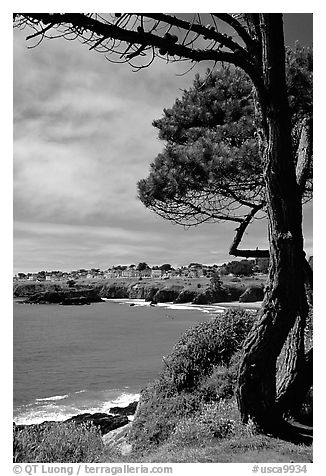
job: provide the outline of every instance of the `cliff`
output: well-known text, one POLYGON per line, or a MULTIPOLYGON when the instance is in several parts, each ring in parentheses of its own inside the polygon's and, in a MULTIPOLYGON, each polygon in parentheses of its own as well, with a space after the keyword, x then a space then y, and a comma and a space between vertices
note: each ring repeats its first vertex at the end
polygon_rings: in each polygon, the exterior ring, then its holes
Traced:
POLYGON ((249 301, 257 301, 262 299, 263 291, 261 282, 251 282, 249 286, 246 282, 234 283, 230 282, 224 283, 222 289, 216 292, 212 293, 209 287, 209 280, 190 280, 172 279, 168 282, 160 280, 119 280, 109 279, 90 282, 80 282, 72 288, 65 283, 34 282, 14 283, 14 298, 27 297, 26 303, 86 304, 93 302, 99 302, 102 298, 111 299, 144 299, 153 303, 165 302, 205 304, 214 302, 249 301))

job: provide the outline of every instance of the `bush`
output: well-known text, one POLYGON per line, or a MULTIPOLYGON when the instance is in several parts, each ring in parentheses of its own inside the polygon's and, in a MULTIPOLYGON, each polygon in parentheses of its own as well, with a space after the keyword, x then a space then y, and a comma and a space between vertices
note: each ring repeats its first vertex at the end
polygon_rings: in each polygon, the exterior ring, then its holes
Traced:
POLYGON ((209 321, 201 323, 194 327, 187 330, 173 349, 171 354, 164 359, 164 366, 159 378, 141 392, 140 403, 135 417, 130 435, 130 440, 134 445, 135 449, 147 448, 151 445, 157 445, 168 438, 181 419, 198 411, 205 402, 232 396, 235 382, 237 361, 235 355, 239 350, 255 319, 254 315, 242 310, 231 309, 209 321))
POLYGON ((171 394, 168 386, 164 387, 162 380, 156 380, 141 392, 141 403, 138 408, 137 413, 129 434, 129 440, 133 445, 134 449, 140 451, 159 444, 170 436, 178 422, 185 416, 190 415, 199 409, 201 403, 196 393, 189 393, 171 394))
POLYGON ((193 444, 205 446, 208 440, 215 438, 219 439, 230 438, 234 436, 252 436, 255 432, 254 426, 250 423, 246 425, 242 424, 235 400, 227 401, 222 400, 213 404, 203 405, 198 412, 187 418, 183 418, 176 426, 169 440, 176 444, 193 444))
POLYGON ((214 365, 228 365, 234 353, 239 350, 255 319, 254 315, 239 309, 230 309, 211 320, 203 322, 192 328, 188 329, 174 347, 171 354, 164 361, 164 368, 161 377, 179 392, 183 390, 190 390, 197 386, 199 380, 210 372, 214 365))
POLYGON ((13 455, 15 463, 74 463, 81 462, 86 463, 95 462, 98 456, 102 453, 103 447, 102 439, 98 430, 94 425, 87 424, 63 423, 58 422, 51 424, 31 425, 23 427, 14 426, 13 437, 13 455))
POLYGON ((207 402, 222 399, 230 399, 234 394, 237 376, 237 372, 240 359, 240 352, 237 352, 231 359, 229 366, 214 366, 212 372, 206 377, 202 379, 199 386, 199 390, 202 395, 203 400, 207 402))

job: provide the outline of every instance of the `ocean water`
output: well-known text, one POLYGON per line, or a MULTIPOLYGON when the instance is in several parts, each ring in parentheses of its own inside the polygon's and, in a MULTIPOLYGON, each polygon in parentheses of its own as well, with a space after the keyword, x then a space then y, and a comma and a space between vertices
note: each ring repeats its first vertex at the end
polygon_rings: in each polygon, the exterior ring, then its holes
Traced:
POLYGON ((218 306, 195 306, 164 304, 153 307, 141 300, 111 300, 86 306, 30 305, 14 302, 14 320, 13 324, 14 344, 13 374, 14 392, 14 420, 17 424, 41 422, 47 420, 62 420, 79 413, 88 412, 108 412, 111 406, 124 406, 138 398, 141 389, 158 375, 162 367, 162 357, 170 352, 174 344, 186 329, 224 310, 218 306))

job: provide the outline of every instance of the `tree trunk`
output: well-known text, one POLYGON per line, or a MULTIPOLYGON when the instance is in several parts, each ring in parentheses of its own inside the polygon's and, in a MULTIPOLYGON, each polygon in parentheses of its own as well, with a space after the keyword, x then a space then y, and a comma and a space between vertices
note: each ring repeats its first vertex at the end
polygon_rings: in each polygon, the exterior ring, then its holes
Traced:
POLYGON ((304 397, 301 397, 301 394, 294 395, 291 389, 295 383, 296 380, 303 370, 305 363, 304 338, 304 330, 305 324, 303 319, 299 316, 296 321, 294 326, 290 332, 282 350, 277 365, 277 400, 278 408, 281 413, 285 414, 298 407, 301 401, 302 402, 304 397))
POLYGON ((292 151, 290 121, 286 91, 283 25, 281 14, 260 14, 262 31, 263 55, 264 68, 263 73, 264 90, 258 91, 261 100, 263 117, 266 124, 265 131, 267 147, 264 156, 264 177, 266 188, 267 209, 269 220, 269 236, 271 267, 265 296, 258 321, 245 342, 238 377, 237 398, 243 421, 253 420, 262 431, 277 433, 282 423, 281 415, 276 404, 276 362, 286 339, 304 305, 302 298, 304 294, 302 215, 301 198, 296 180, 294 158, 292 151))

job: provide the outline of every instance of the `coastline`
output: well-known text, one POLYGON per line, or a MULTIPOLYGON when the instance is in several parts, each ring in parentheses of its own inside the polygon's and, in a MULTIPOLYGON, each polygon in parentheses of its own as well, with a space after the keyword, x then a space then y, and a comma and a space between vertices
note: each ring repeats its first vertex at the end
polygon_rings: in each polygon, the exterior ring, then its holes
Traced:
POLYGON ((41 398, 37 398, 34 403, 30 403, 22 406, 14 410, 13 422, 17 425, 37 425, 49 421, 58 422, 62 422, 82 414, 100 414, 115 415, 115 413, 111 413, 109 409, 116 408, 125 408, 132 403, 139 400, 141 394, 135 392, 127 388, 122 389, 104 390, 102 392, 98 392, 97 401, 91 391, 82 390, 69 394, 61 395, 57 395, 41 398), (33 411, 29 410, 33 405, 33 411))
POLYGON ((111 279, 92 281, 85 280, 76 282, 73 287, 62 281, 34 282, 14 282, 13 294, 15 298, 25 298, 25 302, 35 304, 41 303, 62 304, 90 304, 94 302, 109 299, 140 299, 156 305, 162 303, 186 304, 191 303, 197 305, 220 305, 225 308, 224 303, 230 303, 233 307, 237 301, 249 303, 263 300, 263 291, 265 278, 253 276, 244 278, 235 282, 233 277, 224 277, 222 286, 218 289, 211 290, 209 278, 196 278, 187 280, 179 278, 172 278, 168 280, 159 280, 111 279))
POLYGON ((157 307, 161 307, 169 309, 180 310, 193 310, 200 311, 206 313, 220 313, 230 308, 240 308, 249 311, 256 311, 260 309, 262 301, 248 302, 230 301, 232 302, 221 302, 209 304, 195 304, 191 302, 185 303, 180 304, 172 302, 166 302, 162 303, 160 302, 154 305, 144 299, 118 298, 102 298, 103 302, 104 301, 114 302, 120 304, 127 304, 136 306, 140 307, 143 306, 147 307, 150 306, 157 307))
MULTIPOLYGON (((124 387, 119 389, 95 390, 90 388, 87 390, 83 389, 69 394, 63 391, 61 395, 47 395, 36 398, 34 402, 30 402, 20 407, 15 408, 13 421, 18 425, 40 424, 46 421, 64 421, 72 417, 85 413, 104 413, 109 414, 110 407, 124 407, 135 400, 139 400, 139 390, 124 387)), ((138 308, 145 307, 154 307, 154 313, 156 308, 167 310, 166 317, 173 319, 173 314, 168 313, 170 310, 191 311, 200 312, 206 314, 208 319, 230 308, 240 308, 245 309, 251 312, 256 312, 259 308, 262 302, 248 303, 239 303, 238 301, 209 304, 198 304, 188 303, 178 304, 171 302, 158 303, 153 306, 150 302, 144 299, 116 298, 103 298, 103 302, 101 306, 108 302, 114 303, 120 305, 138 308)))

